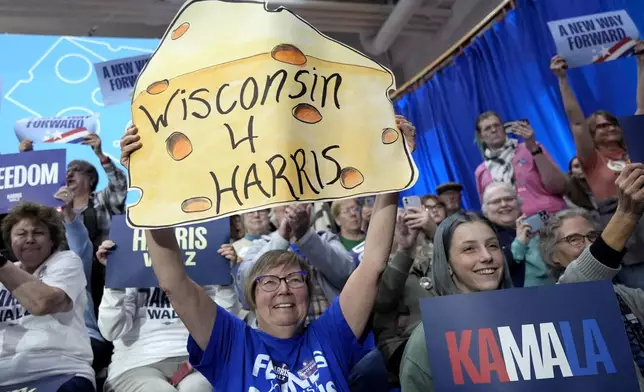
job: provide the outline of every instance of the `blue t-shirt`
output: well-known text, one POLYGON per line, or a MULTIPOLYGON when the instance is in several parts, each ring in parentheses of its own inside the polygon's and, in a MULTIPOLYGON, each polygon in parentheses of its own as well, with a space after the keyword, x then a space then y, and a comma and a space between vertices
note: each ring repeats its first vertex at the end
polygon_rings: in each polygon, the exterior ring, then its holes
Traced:
POLYGON ((302 334, 286 339, 275 338, 251 327, 219 306, 216 319, 208 345, 204 353, 190 335, 188 342, 189 362, 210 381, 215 391, 256 392, 349 392, 347 379, 352 366, 351 358, 356 355, 361 346, 345 319, 340 307, 339 298, 336 298, 332 305, 316 320, 307 327, 302 334))

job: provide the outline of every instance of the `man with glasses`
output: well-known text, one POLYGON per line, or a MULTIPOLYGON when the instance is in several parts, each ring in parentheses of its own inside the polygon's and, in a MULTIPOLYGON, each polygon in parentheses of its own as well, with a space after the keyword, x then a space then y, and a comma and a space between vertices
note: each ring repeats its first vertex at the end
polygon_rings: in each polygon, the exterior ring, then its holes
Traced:
MULTIPOLYGON (((125 213, 125 202, 127 191, 127 179, 125 174, 122 170, 115 166, 111 159, 103 153, 101 146, 101 138, 96 134, 90 134, 84 138, 82 144, 90 146, 100 161, 108 178, 108 187, 96 192, 99 178, 98 170, 89 162, 82 160, 72 160, 67 167, 66 182, 67 190, 71 192, 73 196, 72 204, 75 212, 82 215, 91 240, 96 248, 108 238, 112 215, 119 215, 125 213)), ((19 148, 20 152, 33 151, 33 145, 30 139, 24 139, 20 144, 19 148)))
POLYGON ((437 227, 447 216, 447 211, 445 205, 437 196, 433 195, 425 195, 421 200, 425 208, 428 212, 430 217, 437 227))
POLYGON ((335 201, 332 203, 331 208, 332 216, 340 230, 339 234, 339 238, 344 247, 348 252, 363 242, 365 238, 365 234, 362 230, 362 219, 361 208, 356 199, 346 199, 348 200, 335 201))

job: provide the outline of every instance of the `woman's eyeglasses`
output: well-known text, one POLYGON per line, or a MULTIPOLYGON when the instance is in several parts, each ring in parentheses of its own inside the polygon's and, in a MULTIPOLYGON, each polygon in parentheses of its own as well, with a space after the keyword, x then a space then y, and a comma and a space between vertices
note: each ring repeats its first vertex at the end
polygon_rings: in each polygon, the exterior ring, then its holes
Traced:
POLYGON ((274 275, 263 275, 259 276, 254 279, 256 283, 260 288, 266 292, 272 292, 278 289, 283 279, 289 288, 294 289, 298 289, 304 287, 306 284, 306 276, 309 274, 305 271, 297 271, 287 275, 283 277, 279 277, 274 275))
POLYGON ((584 245, 586 238, 590 243, 594 243, 601 234, 602 233, 598 231, 594 231, 584 235, 576 233, 569 235, 557 241, 557 243, 566 242, 574 247, 580 247, 584 245))

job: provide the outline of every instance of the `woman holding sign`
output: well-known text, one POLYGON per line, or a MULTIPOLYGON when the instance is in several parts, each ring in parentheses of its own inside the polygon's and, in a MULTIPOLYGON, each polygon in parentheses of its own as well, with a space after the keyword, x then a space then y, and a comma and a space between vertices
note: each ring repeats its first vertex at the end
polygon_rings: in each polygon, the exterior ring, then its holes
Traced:
MULTIPOLYGON (((592 114, 586 119, 567 78, 567 64, 566 59, 560 56, 554 56, 551 61, 550 68, 557 78, 565 109, 575 142, 578 158, 582 165, 586 180, 598 204, 597 209, 600 215, 602 225, 607 224, 615 211, 617 205, 616 201, 617 189, 615 185, 615 180, 629 160, 621 126, 615 116, 603 110, 597 111, 592 114)), ((644 251, 644 236, 640 234, 632 237, 630 243, 626 245, 629 250, 624 259, 624 263, 628 266, 620 272, 619 278, 623 283, 632 287, 644 288, 644 265, 639 257, 644 251)), ((635 114, 640 115, 644 114, 644 41, 640 41, 634 48, 637 55, 638 75, 637 98, 637 110, 635 114)))
MULTIPOLYGON (((472 212, 459 212, 449 217, 440 224, 434 238, 434 254, 432 272, 433 294, 438 296, 494 290, 512 287, 512 283, 499 240, 491 222, 472 212)), ((432 392, 434 388, 428 357, 424 331, 422 323, 413 332, 406 346, 400 366, 400 381, 403 392, 432 392)))
MULTIPOLYGON (((378 195, 366 241, 364 260, 350 277, 340 295, 320 318, 305 327, 304 323, 308 312, 311 289, 310 271, 307 263, 292 252, 274 251, 264 254, 253 267, 245 284, 246 299, 257 314, 259 330, 255 330, 214 303, 197 284, 190 280, 185 274, 179 249, 172 229, 147 230, 146 234, 154 271, 162 288, 167 292, 174 308, 190 332, 188 347, 191 362, 213 385, 217 391, 238 391, 249 392, 282 390, 301 391, 314 389, 319 392, 349 391, 347 377, 354 364, 352 358, 360 347, 376 296, 379 280, 390 253, 397 210, 398 194, 378 195)), ((133 129, 127 133, 121 141, 123 161, 127 165, 130 154, 142 146, 133 129)), ((405 120, 397 120, 398 125, 408 142, 413 142, 414 135, 413 127, 405 120)))
POLYGON ((0 255, 0 371, 0 389, 10 385, 18 389, 25 387, 64 392, 94 391, 94 371, 92 367, 92 350, 84 319, 84 312, 87 304, 86 283, 82 262, 76 254, 70 251, 62 251, 65 239, 65 231, 60 215, 55 209, 34 203, 22 203, 12 209, 2 222, 2 235, 18 262, 13 264, 0 255))
MULTIPOLYGON (((554 56, 551 61, 550 67, 553 73, 557 77, 564 106, 574 138, 578 157, 592 192, 599 203, 616 196, 615 180, 628 159, 621 128, 615 116, 603 110, 594 112, 587 120, 567 78, 568 65, 565 58, 561 56, 554 56)), ((637 110, 635 114, 644 114, 644 41, 640 41, 636 46, 638 70, 637 105, 637 110)))

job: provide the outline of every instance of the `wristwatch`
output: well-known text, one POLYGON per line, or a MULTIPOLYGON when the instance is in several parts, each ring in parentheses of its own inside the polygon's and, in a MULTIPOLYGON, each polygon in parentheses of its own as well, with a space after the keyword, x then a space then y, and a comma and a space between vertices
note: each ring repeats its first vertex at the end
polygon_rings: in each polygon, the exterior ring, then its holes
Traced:
POLYGON ((541 146, 538 146, 537 148, 532 151, 531 150, 531 155, 534 156, 538 155, 539 154, 543 153, 543 150, 541 146))

